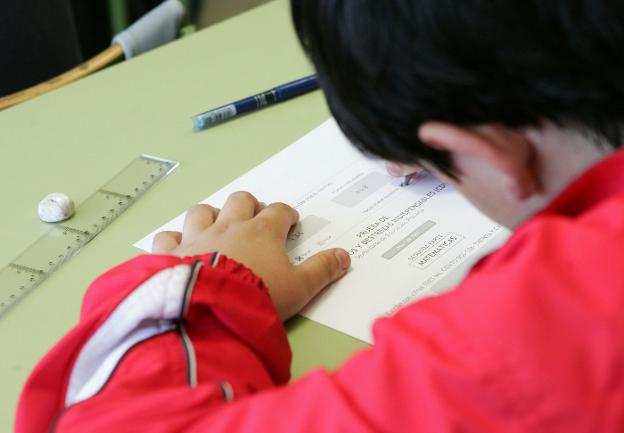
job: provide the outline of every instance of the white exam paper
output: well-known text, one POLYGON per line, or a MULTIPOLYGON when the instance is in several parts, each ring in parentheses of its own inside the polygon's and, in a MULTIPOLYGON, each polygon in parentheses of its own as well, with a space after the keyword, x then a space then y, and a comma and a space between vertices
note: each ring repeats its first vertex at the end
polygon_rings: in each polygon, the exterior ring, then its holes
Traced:
MULTIPOLYGON (((447 185, 431 175, 416 180, 406 187, 400 187, 401 180, 388 177, 381 161, 371 160, 361 155, 342 134, 334 120, 330 119, 291 145, 203 201, 220 208, 230 193, 241 190, 249 191, 263 202, 283 201, 300 212, 300 221, 291 231, 286 247, 291 262, 298 263, 322 249, 334 247, 343 247, 351 254, 352 266, 348 274, 317 297, 301 314, 306 317, 372 344, 371 325, 376 318, 391 314, 406 303, 428 296, 439 294, 455 285, 477 259, 500 244, 508 233, 477 210, 447 185)), ((154 234, 163 230, 181 230, 185 214, 181 214, 133 245, 150 252, 154 234)))

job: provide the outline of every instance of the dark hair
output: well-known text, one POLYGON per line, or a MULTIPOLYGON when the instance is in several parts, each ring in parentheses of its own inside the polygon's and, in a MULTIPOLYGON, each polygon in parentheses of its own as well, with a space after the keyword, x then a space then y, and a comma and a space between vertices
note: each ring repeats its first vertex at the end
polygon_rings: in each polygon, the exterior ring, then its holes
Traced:
POLYGON ((542 120, 549 120, 561 125, 579 127, 616 147, 621 144, 624 115, 624 0, 290 0, 295 28, 304 48, 315 65, 331 111, 350 140, 362 151, 393 161, 414 163, 425 160, 449 174, 454 173, 449 154, 424 145, 417 139, 417 128, 426 120, 440 120, 462 125, 498 123, 511 127, 539 125, 542 120))

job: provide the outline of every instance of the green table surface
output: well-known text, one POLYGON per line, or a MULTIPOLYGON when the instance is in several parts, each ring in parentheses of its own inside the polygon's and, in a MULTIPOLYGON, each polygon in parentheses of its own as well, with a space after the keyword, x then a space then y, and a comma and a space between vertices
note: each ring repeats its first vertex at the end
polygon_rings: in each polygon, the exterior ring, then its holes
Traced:
MULTIPOLYGON (((0 266, 6 264, 47 230, 48 226, 39 221, 36 210, 38 201, 50 192, 61 191, 71 196, 78 204, 138 155, 147 153, 180 161, 180 167, 141 199, 73 258, 0 318, 0 432, 11 432, 19 391, 36 362, 77 322, 82 295, 91 281, 112 266, 137 254, 133 242, 268 158, 327 119, 329 115, 322 93, 315 92, 199 133, 192 132, 191 115, 311 73, 313 69, 299 47, 290 20, 288 2, 278 0, 132 60, 116 65, 73 84, 0 113, 0 153, 3 164, 0 174, 0 195, 2 199, 0 234, 0 266)), ((364 343, 302 318, 296 318, 286 325, 294 354, 292 373, 296 377, 315 367, 333 368, 364 343)))

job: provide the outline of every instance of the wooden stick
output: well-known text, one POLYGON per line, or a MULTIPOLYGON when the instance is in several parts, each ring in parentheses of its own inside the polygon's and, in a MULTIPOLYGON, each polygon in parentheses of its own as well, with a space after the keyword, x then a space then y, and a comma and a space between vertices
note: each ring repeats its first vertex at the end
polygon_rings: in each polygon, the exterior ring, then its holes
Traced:
POLYGON ((90 74, 112 63, 122 57, 124 53, 120 45, 114 44, 99 54, 68 71, 39 84, 9 95, 0 98, 0 110, 4 109, 60 87, 90 74))

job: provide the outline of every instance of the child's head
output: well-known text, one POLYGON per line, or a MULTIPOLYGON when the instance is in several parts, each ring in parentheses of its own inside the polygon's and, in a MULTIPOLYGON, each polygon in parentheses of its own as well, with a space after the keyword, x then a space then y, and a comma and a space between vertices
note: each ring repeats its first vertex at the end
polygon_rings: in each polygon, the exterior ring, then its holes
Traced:
POLYGON ((461 172, 447 146, 427 146, 418 131, 425 122, 434 121, 465 127, 500 125, 510 131, 550 124, 559 129, 579 131, 615 147, 621 145, 624 114, 624 63, 621 59, 624 42, 624 3, 620 0, 508 0, 292 0, 292 13, 298 35, 317 69, 332 112, 347 135, 360 149, 388 160, 406 163, 423 163, 453 177, 461 172))

